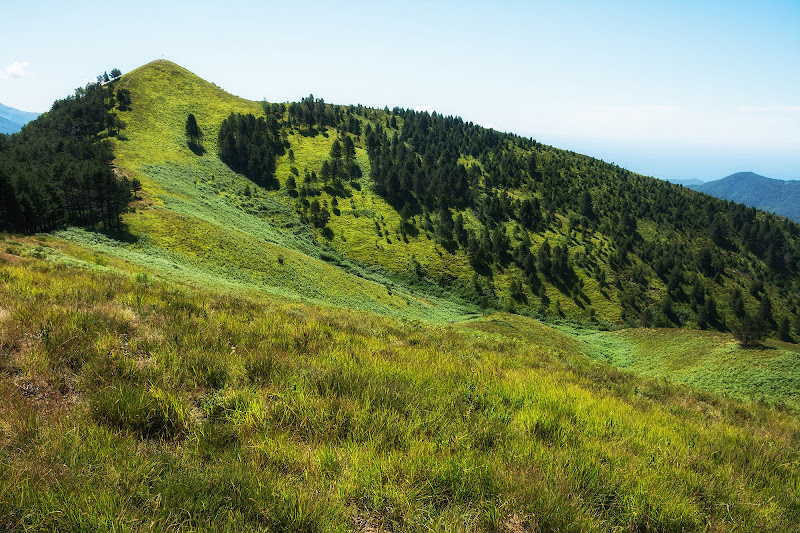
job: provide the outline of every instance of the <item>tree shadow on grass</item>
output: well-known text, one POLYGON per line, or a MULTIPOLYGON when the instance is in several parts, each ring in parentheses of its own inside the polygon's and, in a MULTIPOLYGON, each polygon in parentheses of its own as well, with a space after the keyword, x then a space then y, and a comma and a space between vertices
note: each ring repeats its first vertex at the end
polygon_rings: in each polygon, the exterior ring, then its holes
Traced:
POLYGON ((206 153, 206 152, 205 148, 198 143, 191 142, 187 142, 188 146, 191 151, 197 156, 201 156, 206 153))
POLYGON ((86 228, 87 230, 104 236, 110 239, 127 244, 133 244, 139 241, 139 236, 132 233, 126 224, 120 223, 119 227, 110 229, 93 227, 86 228))

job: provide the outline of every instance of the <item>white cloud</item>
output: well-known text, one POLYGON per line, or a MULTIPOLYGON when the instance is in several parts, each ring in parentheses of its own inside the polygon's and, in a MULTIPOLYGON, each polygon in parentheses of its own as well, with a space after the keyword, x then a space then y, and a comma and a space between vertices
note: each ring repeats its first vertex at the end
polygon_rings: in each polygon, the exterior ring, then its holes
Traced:
POLYGON ((496 127, 493 123, 489 122, 484 122, 486 123, 478 123, 478 125, 488 129, 496 129, 496 127))
POLYGON ((10 79, 26 77, 28 74, 27 70, 26 70, 30 63, 24 62, 19 62, 15 61, 9 65, 4 69, 0 70, 0 79, 10 79))
POLYGON ((428 105, 421 105, 413 108, 414 111, 421 112, 429 112, 433 109, 428 105))

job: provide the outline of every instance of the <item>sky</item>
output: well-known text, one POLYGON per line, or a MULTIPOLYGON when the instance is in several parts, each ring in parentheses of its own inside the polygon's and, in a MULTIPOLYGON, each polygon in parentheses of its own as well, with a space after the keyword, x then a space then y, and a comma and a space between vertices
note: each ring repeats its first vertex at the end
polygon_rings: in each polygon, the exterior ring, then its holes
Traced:
POLYGON ((311 93, 332 103, 411 108, 442 113, 612 162, 636 172, 665 179, 718 179, 738 171, 751 171, 777 179, 800 179, 800 0, 693 1, 445 1, 361 2, 305 0, 301 2, 239 1, 150 1, 125 2, 4 0, 0 9, 0 103, 24 110, 40 112, 105 71, 116 67, 126 73, 155 59, 169 59, 234 94, 254 100, 295 101, 311 93))

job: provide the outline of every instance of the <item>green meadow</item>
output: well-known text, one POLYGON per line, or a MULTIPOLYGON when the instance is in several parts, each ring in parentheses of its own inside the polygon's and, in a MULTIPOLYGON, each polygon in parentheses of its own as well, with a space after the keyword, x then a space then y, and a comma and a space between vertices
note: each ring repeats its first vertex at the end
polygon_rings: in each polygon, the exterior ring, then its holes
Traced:
POLYGON ((620 370, 583 355, 584 340, 519 315, 498 314, 454 324, 411 321, 260 295, 190 287, 142 273, 127 273, 110 264, 63 264, 57 244, 8 237, 0 254, 0 391, 0 529, 25 531, 150 530, 203 531, 547 531, 642 530, 665 531, 792 531, 800 519, 800 426, 794 412, 620 370))
POLYGON ((796 412, 800 407, 800 356, 797 345, 770 341, 764 346, 754 349, 743 348, 728 334, 706 331, 644 328, 607 332, 578 333, 579 338, 587 343, 586 352, 594 358, 619 368, 630 370, 645 376, 668 378, 672 381, 736 398, 789 408, 796 412))

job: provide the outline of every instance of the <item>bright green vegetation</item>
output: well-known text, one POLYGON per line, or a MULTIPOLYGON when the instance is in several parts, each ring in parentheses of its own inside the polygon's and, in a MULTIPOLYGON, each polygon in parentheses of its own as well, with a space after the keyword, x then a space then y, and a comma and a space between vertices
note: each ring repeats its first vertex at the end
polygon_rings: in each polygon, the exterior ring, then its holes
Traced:
POLYGON ((259 296, 236 296, 156 281, 150 275, 109 272, 110 265, 87 269, 35 258, 58 256, 57 243, 7 238, 3 248, 27 257, 0 252, 0 471, 0 528, 33 531, 129 530, 332 531, 373 530, 516 531, 529 530, 792 531, 800 519, 800 425, 796 416, 756 403, 744 403, 615 370, 581 355, 581 340, 527 318, 502 314, 454 325, 404 321, 361 312, 334 310, 259 296))
POLYGON ((588 343, 587 352, 594 358, 620 368, 632 370, 641 375, 665 378, 697 388, 772 405, 788 406, 797 411, 800 407, 800 356, 796 345, 769 341, 768 345, 755 349, 744 349, 729 334, 669 329, 627 329, 613 332, 574 332, 584 341, 588 343))
POLYGON ((762 314, 776 333, 784 318, 800 333, 796 268, 798 227, 767 215, 717 203, 594 160, 473 126, 452 117, 329 105, 313 97, 288 105, 241 100, 167 61, 156 61, 114 81, 118 135, 112 139, 116 175, 128 178, 136 195, 115 232, 73 226, 37 236, 0 236, 0 529, 40 531, 143 530, 394 531, 792 531, 800 521, 800 358, 795 345, 769 340, 764 348, 742 350, 727 333, 661 328, 614 330, 613 324, 701 326, 724 330, 747 314, 762 314), (415 168, 430 178, 431 189, 414 182, 415 168), (739 215, 746 222, 744 235, 731 234, 739 215), (393 174, 386 162, 402 162, 403 176, 393 174), (219 139, 228 161, 251 179, 219 160, 219 139), (236 147, 236 135, 249 128, 248 142, 236 147), (245 157, 263 142, 270 144, 254 158, 245 157), (469 182, 469 199, 454 193, 469 182), (776 237, 769 249, 752 243, 776 237), (562 324, 554 329, 531 316, 562 324), (442 134, 442 146, 425 137, 442 134))
POLYGON ((168 61, 156 61, 125 76, 118 83, 118 90, 130 91, 130 105, 119 113, 126 126, 122 137, 114 141, 117 171, 142 183, 142 199, 133 202, 134 211, 122 217, 127 234, 117 241, 84 230, 70 229, 57 233, 60 237, 156 271, 161 276, 202 285, 261 291, 281 296, 397 316, 438 320, 459 319, 477 309, 440 291, 408 290, 387 272, 353 263, 320 241, 287 202, 230 170, 217 156, 216 141, 220 124, 231 113, 262 113, 261 105, 234 97, 168 61), (205 151, 199 156, 190 147, 185 134, 187 115, 193 114, 202 133, 199 143, 205 151))
POLYGON ((156 60, 96 90, 108 93, 117 137, 112 139, 117 174, 140 186, 130 212, 122 217, 123 230, 106 239, 75 228, 59 232, 60 236, 184 281, 257 291, 389 315, 442 321, 459 320, 483 308, 600 325, 687 327, 730 331, 748 315, 760 314, 773 336, 791 340, 800 334, 799 284, 800 227, 772 216, 734 206, 587 157, 435 114, 332 105, 311 96, 289 105, 238 99, 171 62, 156 60))

